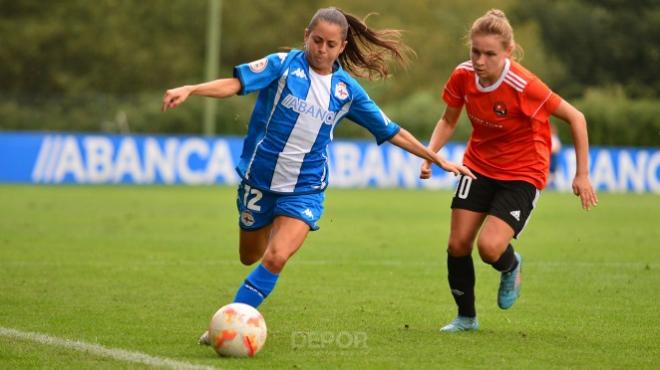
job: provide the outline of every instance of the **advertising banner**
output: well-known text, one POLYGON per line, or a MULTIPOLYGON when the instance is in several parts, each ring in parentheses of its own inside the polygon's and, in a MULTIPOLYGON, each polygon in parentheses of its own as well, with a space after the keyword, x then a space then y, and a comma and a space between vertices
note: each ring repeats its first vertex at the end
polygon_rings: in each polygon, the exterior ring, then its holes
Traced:
MULTIPOLYGON (((51 133, 28 133, 10 132, 0 134, 0 183, 52 184, 237 184, 240 180, 234 169, 239 161, 243 138, 233 137, 162 136, 51 133)), ((418 179, 421 160, 390 144, 378 146, 374 141, 351 140, 337 140, 329 147, 330 187, 387 187, 449 189, 455 186, 455 177, 435 167, 432 180, 418 179)), ((590 151, 590 173, 593 184, 599 191, 660 193, 660 148, 616 148, 592 147, 590 151)), ((575 159, 573 149, 563 149, 559 154, 556 172, 548 188, 570 192, 572 177, 575 171, 575 159)), ((465 147, 462 143, 448 143, 439 154, 454 162, 461 162, 465 147)))

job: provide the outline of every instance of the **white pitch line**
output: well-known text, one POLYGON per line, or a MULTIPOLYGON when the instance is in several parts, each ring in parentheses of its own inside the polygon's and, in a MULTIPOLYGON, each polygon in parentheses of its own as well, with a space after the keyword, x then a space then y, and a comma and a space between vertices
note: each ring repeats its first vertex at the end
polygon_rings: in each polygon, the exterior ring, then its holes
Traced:
POLYGON ((115 359, 120 361, 144 364, 156 367, 164 367, 179 370, 211 370, 216 368, 207 366, 197 365, 165 358, 148 355, 140 352, 133 352, 125 350, 109 348, 99 345, 55 337, 39 333, 19 331, 15 329, 2 327, 0 325, 0 336, 16 339, 30 341, 52 346, 61 347, 77 351, 90 353, 97 356, 115 359))

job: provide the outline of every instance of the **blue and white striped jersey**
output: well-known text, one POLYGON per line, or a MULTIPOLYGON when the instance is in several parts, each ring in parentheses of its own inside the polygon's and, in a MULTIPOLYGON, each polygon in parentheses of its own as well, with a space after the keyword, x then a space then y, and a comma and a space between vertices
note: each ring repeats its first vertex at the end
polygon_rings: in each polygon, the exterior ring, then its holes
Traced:
POLYGON ((276 53, 254 62, 234 67, 234 76, 240 80, 242 87, 239 95, 260 91, 249 122, 248 130, 237 171, 244 180, 254 187, 270 192, 303 194, 324 191, 328 182, 328 161, 327 148, 333 136, 333 129, 342 118, 347 117, 370 131, 379 144, 388 140, 399 132, 400 127, 388 119, 357 82, 337 64, 332 75, 319 75, 310 68, 303 51, 293 50, 287 53, 276 53))

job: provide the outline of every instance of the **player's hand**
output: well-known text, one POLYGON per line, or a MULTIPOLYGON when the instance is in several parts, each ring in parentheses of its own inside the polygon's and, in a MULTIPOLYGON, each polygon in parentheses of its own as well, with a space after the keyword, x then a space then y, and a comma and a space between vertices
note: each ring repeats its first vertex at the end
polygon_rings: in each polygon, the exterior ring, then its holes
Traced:
POLYGON ((574 179, 572 185, 572 190, 575 195, 580 197, 582 208, 588 211, 591 208, 597 206, 598 200, 594 190, 590 181, 587 175, 577 175, 574 179))
POLYGON ((443 159, 439 159, 438 163, 441 168, 447 172, 451 172, 458 176, 459 175, 464 175, 471 178, 471 179, 476 180, 476 176, 472 173, 470 169, 463 165, 457 165, 451 162, 447 161, 443 159))
POLYGON ((187 86, 182 86, 177 88, 167 90, 164 95, 161 111, 164 112, 168 109, 172 109, 175 108, 185 101, 191 93, 192 91, 191 87, 187 86))
POLYGON ((418 176, 422 179, 427 179, 431 178, 432 170, 432 162, 425 159, 422 163, 420 171, 420 176, 418 176))

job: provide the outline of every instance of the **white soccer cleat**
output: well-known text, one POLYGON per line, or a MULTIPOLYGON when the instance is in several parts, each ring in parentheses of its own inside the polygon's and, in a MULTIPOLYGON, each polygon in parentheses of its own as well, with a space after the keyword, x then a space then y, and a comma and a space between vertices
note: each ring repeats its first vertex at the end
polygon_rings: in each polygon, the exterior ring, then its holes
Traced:
POLYGON ((207 329, 200 337, 199 336, 198 343, 199 345, 210 346, 211 344, 210 338, 209 337, 209 333, 207 329))
POLYGON ((451 322, 445 326, 440 329, 441 332, 447 332, 454 333, 452 332, 471 331, 476 331, 479 329, 479 325, 478 321, 476 317, 473 318, 469 317, 458 316, 451 322))

